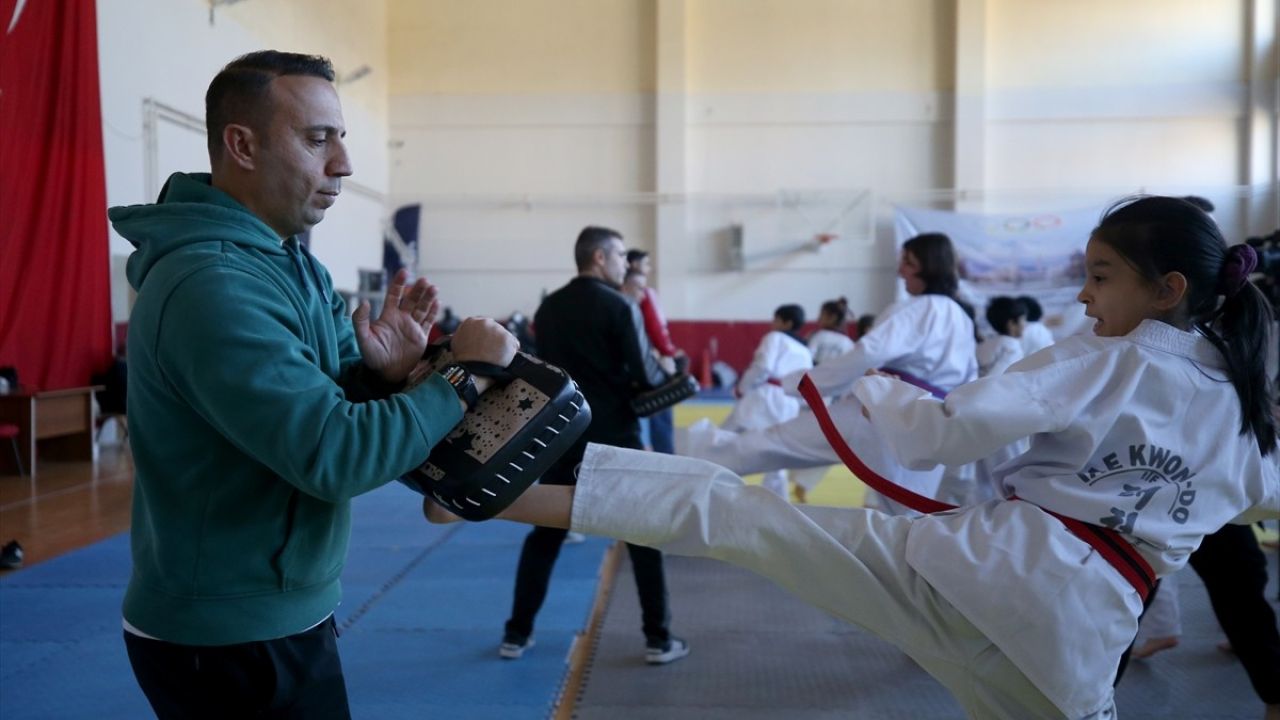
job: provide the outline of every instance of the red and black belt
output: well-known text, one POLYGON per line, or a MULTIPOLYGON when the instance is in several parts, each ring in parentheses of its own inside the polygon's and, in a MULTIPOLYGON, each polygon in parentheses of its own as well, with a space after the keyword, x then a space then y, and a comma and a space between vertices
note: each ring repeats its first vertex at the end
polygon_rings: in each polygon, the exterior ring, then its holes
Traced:
MULTIPOLYGON (((835 426, 816 386, 807 374, 800 382, 798 389, 813 412, 826 439, 838 456, 853 473, 876 491, 905 506, 922 513, 931 513, 952 510, 955 506, 913 492, 881 476, 865 465, 843 438, 835 426)), ((1116 530, 1091 524, 1041 508, 1045 512, 1056 518, 1077 537, 1090 545, 1130 583, 1145 603, 1155 586, 1156 576, 1149 563, 1116 530)), ((1014 496, 1010 500, 1022 500, 1014 496)))

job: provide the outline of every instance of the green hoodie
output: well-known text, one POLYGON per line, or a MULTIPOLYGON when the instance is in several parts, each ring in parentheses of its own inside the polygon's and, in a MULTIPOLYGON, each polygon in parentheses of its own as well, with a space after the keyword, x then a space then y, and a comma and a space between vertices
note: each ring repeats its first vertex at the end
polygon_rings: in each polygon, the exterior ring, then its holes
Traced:
POLYGON ((133 572, 122 608, 126 621, 144 633, 182 645, 220 645, 277 638, 303 631, 327 617, 337 605, 350 528, 350 498, 385 484, 419 464, 462 416, 457 396, 446 381, 437 376, 410 391, 359 402, 364 370, 343 301, 333 291, 331 277, 294 238, 284 241, 240 203, 210 185, 209 175, 171 175, 156 204, 112 208, 108 214, 116 230, 137 248, 128 260, 127 277, 138 293, 129 328, 129 424, 136 471, 132 521, 133 572))

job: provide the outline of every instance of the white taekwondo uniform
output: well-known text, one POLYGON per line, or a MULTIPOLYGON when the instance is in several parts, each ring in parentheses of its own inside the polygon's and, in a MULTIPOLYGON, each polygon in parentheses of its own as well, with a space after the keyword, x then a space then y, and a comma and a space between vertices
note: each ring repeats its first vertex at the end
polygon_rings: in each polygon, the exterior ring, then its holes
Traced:
POLYGON ((817 365, 851 351, 855 346, 855 342, 847 334, 824 328, 819 328, 809 337, 807 344, 812 356, 813 364, 817 365))
MULTIPOLYGON (((829 406, 832 417, 851 446, 858 448, 865 463, 880 474, 920 494, 932 496, 937 492, 943 469, 907 470, 892 457, 876 429, 860 417, 860 405, 846 394, 868 369, 886 367, 911 375, 945 391, 976 378, 975 345, 972 322, 957 302, 942 295, 919 295, 890 306, 851 351, 827 361, 808 372, 823 397, 837 397, 829 406)), ((688 428, 688 455, 713 461, 742 475, 778 469, 824 466, 840 462, 823 437, 813 414, 804 408, 794 420, 759 430, 733 434, 702 420, 688 428)), ((868 498, 888 512, 906 512, 901 506, 872 492, 868 498)), ((804 372, 796 372, 782 378, 783 387, 792 395, 804 372)))
POLYGON ((1273 456, 1263 457, 1253 436, 1241 436, 1239 400, 1225 377, 1224 360, 1206 339, 1152 320, 1123 338, 1072 337, 1016 365, 1006 373, 963 386, 940 402, 914 386, 885 377, 864 378, 853 391, 903 462, 914 467, 970 462, 1029 433, 1030 450, 997 470, 1005 486, 1024 500, 1001 500, 921 517, 895 517, 864 509, 796 508, 766 492, 744 486, 735 474, 700 460, 591 445, 581 466, 572 511, 572 530, 618 538, 677 554, 717 558, 761 573, 801 598, 898 645, 953 692, 972 718, 1114 718, 1112 684, 1120 656, 1133 638, 1142 606, 1138 593, 1102 555, 1037 506, 1119 531, 1162 577, 1182 566, 1204 536, 1225 524, 1280 516, 1280 476, 1273 456))
POLYGON ((1026 353, 1021 339, 1001 334, 994 334, 986 338, 976 346, 976 357, 979 377, 984 377, 1001 374, 1011 365, 1031 353, 1026 353))
POLYGON ((1020 341, 1023 347, 1023 355, 1030 355, 1055 343, 1053 332, 1040 321, 1028 321, 1025 325, 1020 341))
POLYGON ((799 412, 801 401, 787 394, 777 382, 783 377, 794 372, 802 373, 813 367, 812 357, 808 348, 798 340, 781 331, 771 331, 763 337, 755 352, 751 363, 743 373, 737 385, 742 394, 724 423, 725 429, 744 430, 761 428, 791 419, 799 412))
MULTIPOLYGON (((754 354, 752 362, 743 373, 737 385, 742 394, 722 426, 725 430, 735 432, 760 429, 781 423, 796 417, 801 408, 801 401, 787 394, 778 383, 781 377, 793 372, 804 372, 813 366, 812 357, 808 348, 798 340, 783 332, 773 330, 763 337, 754 354)), ((762 485, 785 498, 787 490, 787 474, 785 469, 775 469, 765 473, 762 485)))

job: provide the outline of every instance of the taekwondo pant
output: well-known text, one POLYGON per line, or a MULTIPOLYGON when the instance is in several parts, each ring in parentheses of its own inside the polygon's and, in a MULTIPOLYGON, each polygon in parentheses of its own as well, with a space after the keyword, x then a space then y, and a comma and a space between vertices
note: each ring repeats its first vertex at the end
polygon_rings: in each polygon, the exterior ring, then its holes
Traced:
MULTIPOLYGON (((1063 713, 986 637, 912 568, 906 559, 907 537, 914 519, 864 510, 792 505, 761 488, 744 486, 735 475, 697 460, 591 445, 581 466, 572 511, 572 529, 660 548, 663 552, 718 559, 761 574, 809 603, 895 644, 951 691, 970 717, 1027 720, 1031 718, 1064 718, 1063 713)), ((1116 717, 1109 694, 1105 706, 1086 716, 1090 720, 1116 717)))
MULTIPOLYGON (((805 407, 795 419, 765 428, 737 433, 717 428, 708 422, 691 425, 688 435, 688 455, 713 462, 741 475, 787 469, 826 466, 842 462, 823 435, 814 414, 805 407)), ((866 465, 889 480, 924 496, 935 497, 943 474, 943 466, 923 471, 910 470, 901 465, 871 423, 861 416, 861 404, 850 395, 831 402, 828 409, 837 428, 866 465)), ((917 513, 869 490, 868 505, 890 514, 913 515, 917 513)))

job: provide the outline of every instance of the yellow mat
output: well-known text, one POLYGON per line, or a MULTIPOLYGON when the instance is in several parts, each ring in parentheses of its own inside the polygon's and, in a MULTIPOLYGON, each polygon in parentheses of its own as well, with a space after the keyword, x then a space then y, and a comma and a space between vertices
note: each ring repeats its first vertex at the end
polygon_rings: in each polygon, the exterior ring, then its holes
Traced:
MULTIPOLYGON (((807 502, 814 505, 852 507, 859 507, 863 505, 867 487, 842 465, 836 465, 831 467, 818 485, 808 495, 807 502)), ((701 418, 707 418, 718 425, 722 422, 732 409, 732 403, 718 403, 699 402, 676 405, 674 412, 676 428, 685 428, 701 418)), ((760 484, 762 475, 757 474, 744 477, 745 481, 750 484, 760 484)))

